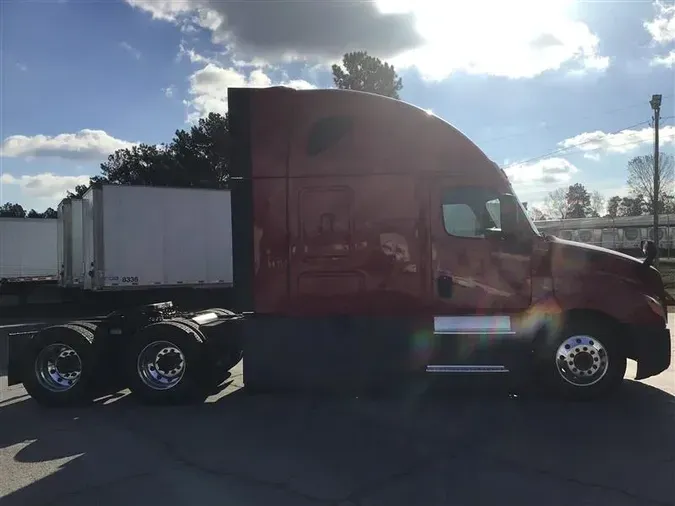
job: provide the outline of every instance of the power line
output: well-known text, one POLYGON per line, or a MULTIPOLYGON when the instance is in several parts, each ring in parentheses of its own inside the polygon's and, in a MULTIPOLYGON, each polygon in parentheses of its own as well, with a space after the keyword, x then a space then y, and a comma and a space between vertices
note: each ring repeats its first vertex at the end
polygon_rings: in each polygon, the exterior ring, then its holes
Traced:
MULTIPOLYGON (((642 144, 644 141, 640 139, 638 140, 634 140, 625 142, 620 144, 616 144, 611 147, 615 148, 620 148, 625 146, 642 144)), ((606 146, 602 146, 588 150, 585 150, 584 153, 585 154, 593 153, 598 151, 607 150, 606 146)), ((503 168, 506 170, 512 167, 519 165, 520 164, 514 164, 503 168)), ((524 161, 520 163, 525 163, 524 161)))
MULTIPOLYGON (((598 142, 598 138, 593 138, 582 142, 568 146, 528 159, 507 165, 504 169, 537 161, 548 158, 587 144, 598 142)), ((643 121, 607 134, 609 135, 615 135, 639 126, 648 125, 651 121, 643 121)), ((597 150, 588 150, 585 152, 592 152, 597 150)), ((625 144, 636 143, 634 142, 630 142, 625 144)), ((602 147, 596 149, 604 149, 602 147)))
MULTIPOLYGON (((644 107, 644 101, 628 106, 604 111, 597 114, 584 116, 576 118, 580 120, 591 119, 601 116, 614 114, 625 111, 635 109, 639 107, 644 107)), ((520 132, 490 139, 483 141, 476 141, 477 145, 482 146, 494 142, 522 136, 539 129, 541 127, 537 127, 525 130, 520 132)), ((555 126, 563 125, 563 122, 556 122, 558 123, 547 124, 542 128, 549 129, 555 126)), ((666 100, 675 96, 675 95, 669 95, 663 96, 662 100, 666 100)))
MULTIPOLYGON (((624 146, 640 144, 644 143, 645 142, 641 139, 637 140, 634 140, 611 146, 614 148, 624 147, 624 146)), ((598 151, 604 150, 608 149, 604 146, 602 146, 589 150, 585 150, 584 153, 592 153, 598 151)))

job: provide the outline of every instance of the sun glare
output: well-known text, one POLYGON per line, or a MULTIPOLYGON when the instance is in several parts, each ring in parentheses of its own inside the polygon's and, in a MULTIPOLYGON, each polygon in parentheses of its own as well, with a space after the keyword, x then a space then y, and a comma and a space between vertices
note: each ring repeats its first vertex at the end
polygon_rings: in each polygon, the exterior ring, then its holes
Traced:
POLYGON ((584 23, 575 20, 574 0, 514 0, 507 2, 500 0, 485 0, 481 2, 455 1, 444 4, 433 1, 378 0, 376 4, 382 13, 410 13, 414 14, 417 31, 427 43, 422 47, 399 56, 393 62, 399 66, 416 66, 428 77, 442 78, 455 71, 460 70, 471 73, 483 73, 513 77, 530 77, 546 70, 558 68, 565 62, 574 58, 581 58, 586 68, 602 68, 606 62, 596 54, 597 39, 584 23))

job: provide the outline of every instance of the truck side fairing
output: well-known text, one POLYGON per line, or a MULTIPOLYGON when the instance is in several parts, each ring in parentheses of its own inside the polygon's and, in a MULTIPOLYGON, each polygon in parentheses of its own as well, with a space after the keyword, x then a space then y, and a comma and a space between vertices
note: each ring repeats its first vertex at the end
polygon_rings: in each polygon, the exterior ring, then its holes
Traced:
MULTIPOLYGON (((494 309, 507 313, 525 310, 530 303, 529 260, 516 251, 501 251, 496 258, 497 263, 529 281, 519 284, 488 264, 494 260, 486 244, 449 237, 443 227, 442 200, 445 189, 482 188, 495 196, 512 191, 507 178, 471 141, 444 121, 402 102, 369 94, 331 90, 296 91, 284 88, 228 90, 230 122, 234 148, 232 161, 233 191, 233 229, 236 240, 234 253, 234 283, 240 310, 253 311, 257 316, 243 329, 246 384, 273 382, 291 387, 357 384, 426 370, 431 364, 444 364, 443 356, 457 350, 456 332, 476 331, 476 325, 495 326, 494 309), (437 280, 446 269, 453 269, 456 282, 452 299, 439 298, 437 280), (473 258, 486 268, 475 270, 473 258)), ((461 362, 472 363, 473 353, 464 353, 461 362)))

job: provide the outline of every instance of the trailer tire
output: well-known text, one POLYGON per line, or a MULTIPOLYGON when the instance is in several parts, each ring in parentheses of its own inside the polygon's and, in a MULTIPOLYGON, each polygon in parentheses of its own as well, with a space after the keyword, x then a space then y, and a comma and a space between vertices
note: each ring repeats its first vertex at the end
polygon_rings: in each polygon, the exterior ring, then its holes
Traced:
POLYGON ((606 397, 618 390, 622 384, 627 364, 627 357, 618 332, 613 324, 585 315, 578 315, 567 320, 555 337, 545 344, 539 371, 546 387, 558 396, 568 400, 588 401, 606 397))
POLYGON ((48 327, 40 331, 28 344, 21 361, 20 373, 24 387, 28 393, 38 404, 48 407, 61 407, 85 404, 92 401, 91 385, 96 369, 96 362, 93 350, 94 335, 90 330, 76 325, 65 324, 48 327))
POLYGON ((180 404, 203 401, 208 394, 208 389, 203 379, 204 366, 208 358, 205 353, 204 340, 198 329, 177 320, 165 320, 145 326, 132 338, 124 360, 126 373, 130 390, 144 403, 156 405, 161 404, 180 404))

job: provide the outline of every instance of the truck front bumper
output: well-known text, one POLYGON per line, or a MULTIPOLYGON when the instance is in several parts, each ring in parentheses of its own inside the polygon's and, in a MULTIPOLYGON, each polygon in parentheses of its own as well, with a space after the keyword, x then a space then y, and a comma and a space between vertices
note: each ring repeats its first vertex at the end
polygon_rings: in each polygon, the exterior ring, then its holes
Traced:
POLYGON ((636 346, 635 350, 636 354, 635 358, 637 362, 637 371, 635 379, 640 380, 657 375, 669 368, 671 361, 672 350, 671 345, 671 336, 668 328, 656 327, 638 327, 633 329, 633 335, 635 339, 636 346))

